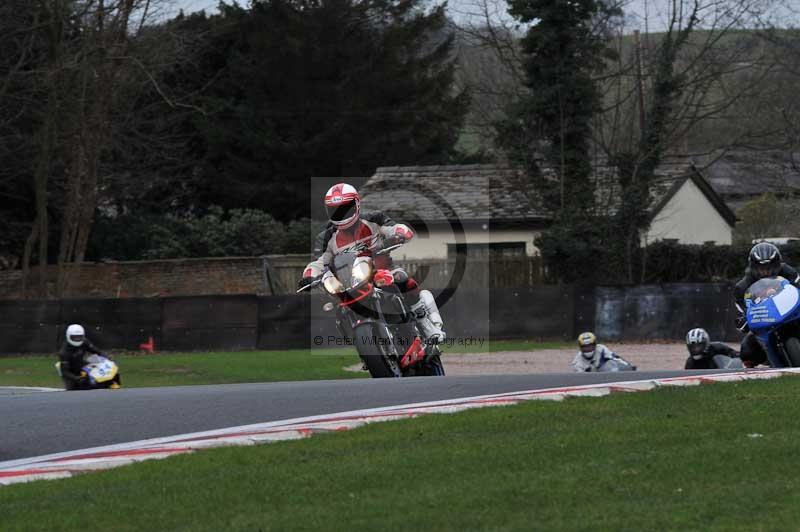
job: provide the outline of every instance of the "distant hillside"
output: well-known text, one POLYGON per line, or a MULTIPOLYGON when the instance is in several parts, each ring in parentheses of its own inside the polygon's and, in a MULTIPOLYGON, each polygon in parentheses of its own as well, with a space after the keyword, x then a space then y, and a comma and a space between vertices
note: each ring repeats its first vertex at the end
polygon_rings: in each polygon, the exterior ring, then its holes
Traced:
MULTIPOLYGON (((685 54, 679 59, 676 68, 698 82, 689 88, 687 98, 693 108, 677 110, 708 115, 686 132, 682 147, 685 151, 704 152, 726 146, 780 149, 787 146, 787 128, 800 123, 797 95, 800 91, 800 30, 777 30, 770 32, 747 30, 731 31, 722 36, 702 29, 693 33, 685 54), (711 84, 707 78, 716 73, 719 78, 711 84)), ((498 33, 505 54, 502 58, 486 41, 489 32, 484 31, 482 38, 456 31, 459 69, 458 82, 471 90, 472 104, 462 135, 461 149, 493 151, 491 124, 504 116, 506 107, 524 90, 522 73, 514 58, 518 53, 519 37, 507 32, 498 33)), ((606 80, 606 108, 614 107, 621 95, 631 95, 635 81, 632 68, 635 52, 633 35, 625 35, 611 41, 619 54, 619 63, 608 65, 606 76, 620 69, 627 69, 622 76, 606 80)), ((665 36, 664 32, 641 35, 645 95, 651 88, 651 72, 656 52, 665 36)))

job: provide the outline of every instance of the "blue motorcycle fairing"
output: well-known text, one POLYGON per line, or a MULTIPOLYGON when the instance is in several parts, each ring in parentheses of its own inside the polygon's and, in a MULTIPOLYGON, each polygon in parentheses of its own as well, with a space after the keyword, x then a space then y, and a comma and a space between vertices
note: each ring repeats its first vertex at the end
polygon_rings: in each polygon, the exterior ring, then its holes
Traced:
POLYGON ((745 315, 749 328, 756 336, 765 349, 772 367, 784 367, 786 363, 777 351, 772 340, 773 334, 778 328, 800 319, 800 291, 785 279, 781 277, 763 279, 752 284, 745 295, 745 302, 747 306, 745 315))

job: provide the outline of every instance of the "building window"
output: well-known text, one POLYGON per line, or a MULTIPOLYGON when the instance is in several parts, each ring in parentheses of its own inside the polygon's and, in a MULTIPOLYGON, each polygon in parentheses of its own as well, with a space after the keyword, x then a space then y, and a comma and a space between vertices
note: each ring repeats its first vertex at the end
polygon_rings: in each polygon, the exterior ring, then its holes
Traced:
MULTIPOLYGON (((482 258, 495 259, 524 257, 526 254, 526 247, 525 242, 499 242, 495 243, 467 244, 463 245, 465 246, 467 257, 474 258, 482 258)), ((456 244, 447 244, 448 257, 452 258, 456 256, 456 244)))

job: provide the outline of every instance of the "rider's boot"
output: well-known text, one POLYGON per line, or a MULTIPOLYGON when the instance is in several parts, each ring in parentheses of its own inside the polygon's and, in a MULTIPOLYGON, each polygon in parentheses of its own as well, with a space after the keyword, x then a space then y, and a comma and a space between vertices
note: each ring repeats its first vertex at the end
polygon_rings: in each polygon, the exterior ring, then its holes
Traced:
POLYGON ((423 336, 424 343, 440 343, 445 341, 446 333, 442 330, 443 322, 434 298, 429 290, 420 290, 420 300, 409 308, 411 309, 423 336))

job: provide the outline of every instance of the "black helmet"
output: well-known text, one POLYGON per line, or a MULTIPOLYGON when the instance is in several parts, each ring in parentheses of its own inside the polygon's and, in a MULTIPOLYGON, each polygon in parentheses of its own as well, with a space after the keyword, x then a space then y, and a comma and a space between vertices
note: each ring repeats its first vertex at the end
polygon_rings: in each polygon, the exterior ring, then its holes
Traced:
POLYGON ((761 242, 752 247, 750 251, 748 260, 751 271, 757 278, 772 277, 776 276, 781 271, 782 259, 779 249, 774 244, 767 242, 761 242))

